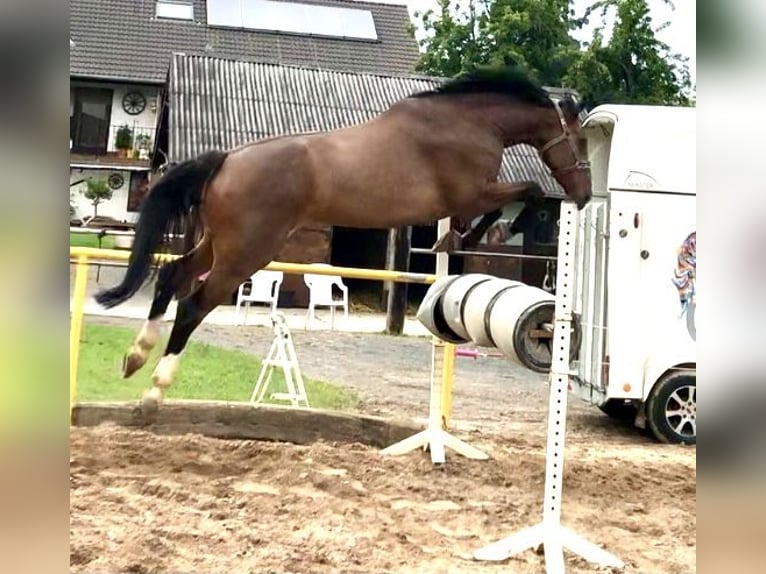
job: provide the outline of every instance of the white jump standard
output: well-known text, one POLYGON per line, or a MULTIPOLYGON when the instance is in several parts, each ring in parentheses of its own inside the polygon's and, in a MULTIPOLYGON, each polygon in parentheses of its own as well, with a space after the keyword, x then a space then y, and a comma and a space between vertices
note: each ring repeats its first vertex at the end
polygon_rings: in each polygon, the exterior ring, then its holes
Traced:
POLYGON ((475 551, 474 558, 478 560, 499 561, 543 544, 547 574, 563 574, 565 569, 563 552, 565 548, 591 562, 607 567, 624 567, 623 561, 560 524, 564 464, 566 420, 570 372, 570 339, 572 327, 572 298, 574 277, 572 272, 575 260, 574 245, 576 219, 573 215, 574 205, 563 203, 559 241, 559 263, 557 273, 557 292, 554 325, 549 406, 543 517, 542 522, 475 551))

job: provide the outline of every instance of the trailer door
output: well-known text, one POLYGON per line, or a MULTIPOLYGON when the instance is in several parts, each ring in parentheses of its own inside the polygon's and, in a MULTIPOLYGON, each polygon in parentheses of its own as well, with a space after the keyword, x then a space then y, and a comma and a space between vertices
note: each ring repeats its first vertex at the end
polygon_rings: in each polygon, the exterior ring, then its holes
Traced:
POLYGON ((641 221, 644 208, 642 201, 645 193, 612 190, 610 194, 610 216, 608 250, 608 300, 607 304, 609 377, 607 395, 611 398, 636 398, 641 392, 643 376, 643 315, 646 305, 641 292, 641 252, 642 236, 641 221))

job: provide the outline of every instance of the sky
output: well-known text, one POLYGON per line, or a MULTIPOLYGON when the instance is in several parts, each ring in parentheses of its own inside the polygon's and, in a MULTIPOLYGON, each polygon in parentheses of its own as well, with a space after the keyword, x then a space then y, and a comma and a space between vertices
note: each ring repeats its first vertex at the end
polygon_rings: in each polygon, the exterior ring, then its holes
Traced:
MULTIPOLYGON (((666 21, 671 21, 670 26, 658 34, 658 38, 670 46, 673 51, 689 57, 689 66, 693 83, 696 83, 696 0, 674 0, 675 10, 667 6, 660 0, 648 0, 655 26, 666 21)), ((378 0, 385 3, 407 4, 411 16, 417 11, 424 11, 430 8, 435 8, 438 3, 434 0, 378 0)), ((581 15, 593 0, 575 0, 574 4, 577 15, 581 15)), ((591 38, 592 26, 581 31, 576 38, 582 41, 591 38)))

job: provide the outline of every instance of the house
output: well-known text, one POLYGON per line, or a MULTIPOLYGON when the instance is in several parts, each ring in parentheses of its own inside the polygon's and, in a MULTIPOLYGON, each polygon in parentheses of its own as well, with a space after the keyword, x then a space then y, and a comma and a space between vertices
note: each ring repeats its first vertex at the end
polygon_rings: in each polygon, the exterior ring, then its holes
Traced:
MULTIPOLYGON (((384 111, 393 103, 413 93, 435 87, 442 80, 408 73, 341 71, 200 55, 177 53, 171 57, 166 86, 160 105, 155 166, 166 160, 174 164, 192 158, 211 148, 226 149, 262 138, 311 131, 327 131, 367 121, 384 111)), ((293 262, 327 262, 342 266, 376 268, 385 268, 388 242, 388 231, 326 227, 305 228, 294 234, 275 259, 293 262)), ((554 222, 563 191, 540 160, 536 150, 528 146, 517 146, 506 150, 500 176, 504 180, 534 180, 540 183, 548 198, 541 227, 554 222)), ((515 278, 525 275, 540 283, 545 273, 545 262, 530 262, 524 269, 518 261, 493 259, 493 272, 515 278)), ((283 290, 291 299, 283 303, 301 305, 306 295, 299 278, 286 277, 283 290)), ((413 228, 413 246, 430 247, 435 239, 435 225, 413 228)), ((434 263, 432 255, 412 255, 412 269, 432 273, 434 263)), ((380 283, 348 280, 349 285, 376 291, 380 290, 380 283)), ((517 238, 517 245, 491 246, 494 251, 522 252, 525 248, 517 238)), ((555 254, 555 238, 543 238, 541 252, 555 254)), ((485 266, 486 257, 470 258, 467 267, 485 266)), ((508 217, 514 217, 522 206, 508 206, 508 217)), ((526 251, 534 240, 533 234, 525 234, 526 251)), ((550 88, 552 96, 561 96, 564 91, 550 88)))
POLYGON ((279 64, 310 66, 332 70, 405 74, 412 70, 418 57, 418 45, 409 31, 410 20, 406 5, 369 3, 344 0, 70 0, 70 195, 77 217, 93 215, 93 208, 80 192, 89 176, 106 180, 114 195, 98 207, 98 214, 123 222, 133 222, 150 175, 150 153, 154 149, 158 114, 158 100, 166 80, 172 53, 182 52, 279 64))

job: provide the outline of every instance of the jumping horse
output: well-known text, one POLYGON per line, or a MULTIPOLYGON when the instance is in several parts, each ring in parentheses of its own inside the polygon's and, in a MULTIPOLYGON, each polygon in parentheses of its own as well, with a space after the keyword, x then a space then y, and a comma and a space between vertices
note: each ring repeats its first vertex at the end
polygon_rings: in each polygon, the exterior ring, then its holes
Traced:
POLYGON ((520 71, 512 68, 478 68, 446 81, 434 89, 406 96, 369 121, 341 129, 267 138, 226 151, 212 150, 173 166, 154 181, 141 207, 126 273, 121 283, 96 295, 97 302, 109 309, 130 299, 149 277, 154 253, 172 227, 192 215, 204 229, 199 242, 187 254, 160 267, 148 317, 123 360, 123 377, 127 378, 143 366, 160 337, 159 323, 174 295, 178 300, 176 317, 163 355, 152 374, 152 387, 143 393, 143 408, 157 408, 176 375, 181 355, 191 335, 208 313, 228 299, 242 281, 272 261, 294 230, 308 223, 361 228, 390 228, 428 223, 451 216, 469 220, 484 216, 477 228, 466 233, 482 234, 504 205, 514 201, 536 202, 543 192, 535 181, 498 182, 504 148, 519 144, 533 145, 569 198, 581 209, 591 199, 590 165, 578 155, 580 105, 568 96, 557 101, 520 71), (204 282, 194 281, 209 270, 204 282))

